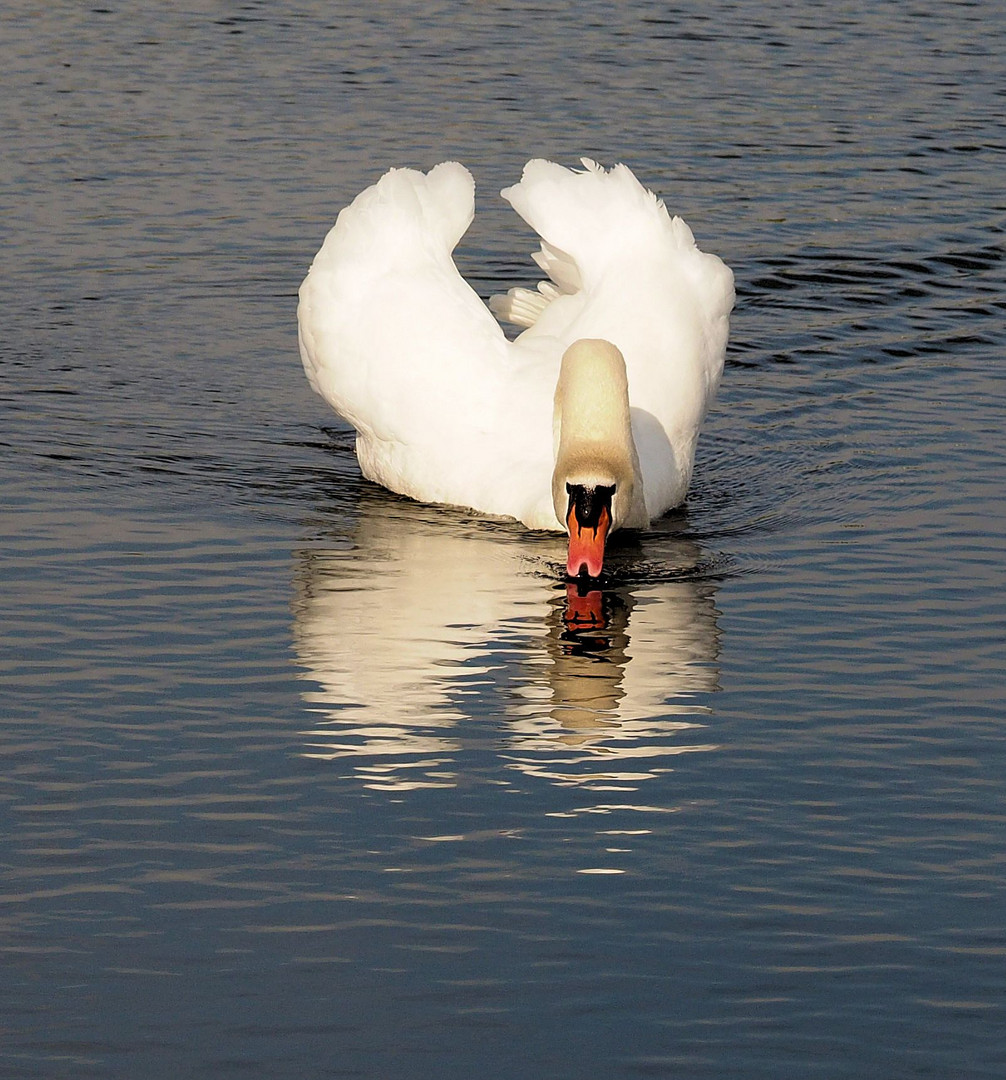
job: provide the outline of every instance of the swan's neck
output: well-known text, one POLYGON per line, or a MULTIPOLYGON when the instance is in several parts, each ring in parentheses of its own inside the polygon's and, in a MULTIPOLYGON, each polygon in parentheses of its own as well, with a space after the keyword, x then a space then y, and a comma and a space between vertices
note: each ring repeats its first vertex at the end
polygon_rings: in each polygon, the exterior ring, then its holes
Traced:
POLYGON ((580 573, 580 532, 592 529, 588 554, 581 560, 591 578, 599 575, 605 535, 621 526, 642 527, 647 523, 638 458, 632 435, 625 362, 619 350, 608 341, 587 339, 575 342, 563 355, 554 404, 555 465, 552 482, 553 503, 558 520, 570 531, 569 572, 575 576, 580 573), (599 550, 591 547, 600 533, 599 550))

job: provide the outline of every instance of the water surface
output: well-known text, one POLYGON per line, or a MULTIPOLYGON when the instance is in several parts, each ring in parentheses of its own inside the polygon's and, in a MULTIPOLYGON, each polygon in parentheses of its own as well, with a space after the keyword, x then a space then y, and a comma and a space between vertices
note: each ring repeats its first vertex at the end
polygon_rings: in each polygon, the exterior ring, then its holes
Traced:
POLYGON ((1002 13, 990 4, 781 4, 331 5, 33 6, 16 0, 4 17, 0 399, 3 617, 0 829, 0 1077, 493 1077, 996 1078, 1006 1066, 1004 871, 1003 609, 1004 79, 1002 13), (401 500, 361 480, 346 429, 309 390, 296 357, 295 289, 339 208, 389 166, 460 158, 476 173, 479 215, 457 258, 481 296, 534 279, 529 234, 496 195, 534 154, 574 164, 582 154, 629 164, 737 273, 738 299, 721 397, 703 435, 689 504, 616 551, 607 588, 583 597, 561 584, 559 539, 401 500))

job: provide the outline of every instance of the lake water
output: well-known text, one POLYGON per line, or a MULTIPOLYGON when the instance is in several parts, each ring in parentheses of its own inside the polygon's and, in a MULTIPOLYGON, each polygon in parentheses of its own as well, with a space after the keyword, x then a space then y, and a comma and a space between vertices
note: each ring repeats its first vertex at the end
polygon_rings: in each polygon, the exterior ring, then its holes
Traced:
POLYGON ((500 3, 30 3, 10 0, 2 18, 0 442, 0 635, 0 1076, 7 1078, 730 1078, 734 1080, 997 1078, 1006 1074, 1006 803, 1003 366, 1006 337, 1006 6, 990 3, 500 3), (628 163, 737 273, 738 301, 720 399, 703 435, 688 505, 615 552, 615 584, 598 599, 605 625, 571 629, 559 539, 411 504, 361 481, 346 428, 307 388, 296 349, 295 291, 337 210, 390 166, 462 159, 477 177, 479 214, 457 260, 482 296, 535 279, 529 234, 496 194, 532 155, 574 164, 581 155, 628 163))

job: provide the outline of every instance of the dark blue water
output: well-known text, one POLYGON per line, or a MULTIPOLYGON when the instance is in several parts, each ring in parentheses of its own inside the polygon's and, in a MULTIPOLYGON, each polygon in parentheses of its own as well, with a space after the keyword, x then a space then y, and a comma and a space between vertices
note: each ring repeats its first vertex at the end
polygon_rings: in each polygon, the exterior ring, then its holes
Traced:
POLYGON ((0 582, 0 1077, 744 1078, 999 1078, 1006 1070, 1004 450, 1006 14, 993 3, 341 4, 32 5, 15 0, 2 19, 0 215, 0 582), (462 159, 478 181, 479 215, 457 259, 482 296, 534 279, 530 236, 495 194, 536 154, 574 165, 581 154, 629 164, 737 273, 738 297, 721 397, 703 435, 689 504, 617 551, 601 627, 570 630, 559 540, 408 503, 361 481, 346 429, 307 388, 296 351, 295 290, 338 209, 389 166, 462 159))

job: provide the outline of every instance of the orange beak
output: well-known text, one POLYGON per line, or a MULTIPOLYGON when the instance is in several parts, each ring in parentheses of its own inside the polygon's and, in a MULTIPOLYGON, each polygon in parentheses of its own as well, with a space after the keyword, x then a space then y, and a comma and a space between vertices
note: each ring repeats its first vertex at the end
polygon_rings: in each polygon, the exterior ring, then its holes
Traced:
POLYGON ((611 517, 607 507, 601 507, 595 525, 581 525, 577 517, 576 506, 571 502, 567 517, 567 525, 569 532, 567 571, 570 577, 576 577, 585 572, 589 578, 598 578, 602 572, 605 542, 611 525, 611 517))

